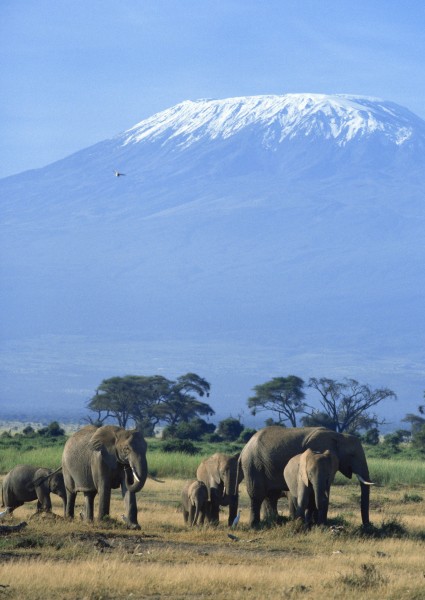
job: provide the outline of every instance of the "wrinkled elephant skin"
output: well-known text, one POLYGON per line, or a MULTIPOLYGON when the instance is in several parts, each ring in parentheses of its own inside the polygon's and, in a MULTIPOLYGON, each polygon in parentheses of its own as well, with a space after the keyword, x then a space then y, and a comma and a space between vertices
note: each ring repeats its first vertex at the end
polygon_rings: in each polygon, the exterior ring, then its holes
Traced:
POLYGON ((62 472, 58 470, 54 471, 50 469, 28 465, 17 465, 4 477, 2 488, 2 496, 3 506, 7 507, 9 513, 25 503, 37 500, 37 511, 50 512, 52 507, 50 497, 50 493, 54 493, 62 499, 65 513, 66 493, 62 472))
POLYGON ((263 501, 267 506, 270 514, 277 517, 277 502, 282 493, 288 490, 284 481, 283 472, 289 460, 294 456, 303 452, 308 448, 321 452, 329 449, 337 456, 339 463, 339 470, 344 476, 351 478, 354 473, 360 478, 361 494, 361 517, 364 525, 369 524, 369 471, 364 451, 359 438, 348 434, 342 434, 321 427, 287 428, 276 426, 271 426, 259 430, 247 443, 241 452, 240 461, 246 483, 247 491, 251 502, 250 525, 255 528, 260 522, 260 512, 263 501))
POLYGON ((330 492, 330 488, 338 468, 338 460, 335 454, 328 450, 322 453, 317 452, 307 449, 306 451, 291 458, 284 469, 284 480, 289 490, 288 496, 291 518, 300 518, 309 526, 313 520, 319 525, 326 524, 330 492))
POLYGON ((243 477, 242 471, 238 469, 238 464, 239 454, 231 456, 221 453, 215 453, 214 455, 202 461, 198 467, 196 475, 197 479, 205 484, 208 490, 208 499, 210 503, 210 510, 209 521, 213 524, 218 524, 219 520, 219 512, 220 506, 229 506, 228 526, 231 526, 237 514, 238 506, 238 486, 243 477))
POLYGON ((85 497, 85 505, 84 516, 87 520, 93 520, 94 497, 99 494, 98 519, 109 515, 111 490, 121 486, 125 508, 124 520, 130 528, 138 528, 137 513, 136 493, 142 489, 147 478, 146 443, 141 433, 135 430, 126 430, 117 426, 108 425, 97 428, 89 424, 71 436, 65 445, 62 458, 63 473, 67 492, 67 506, 66 513, 69 518, 74 518, 75 501, 77 492, 83 492, 85 497))

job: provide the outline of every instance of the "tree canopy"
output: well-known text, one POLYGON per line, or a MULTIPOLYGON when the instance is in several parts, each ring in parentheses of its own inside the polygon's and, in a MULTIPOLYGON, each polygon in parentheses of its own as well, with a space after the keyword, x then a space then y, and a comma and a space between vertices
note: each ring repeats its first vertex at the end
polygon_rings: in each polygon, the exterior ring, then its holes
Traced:
MULTIPOLYGON (((361 384, 356 380, 346 378, 340 382, 326 378, 317 379, 311 378, 308 385, 319 393, 319 401, 322 408, 319 415, 326 415, 327 426, 339 432, 354 433, 361 429, 368 429, 379 423, 376 415, 369 413, 370 409, 377 405, 385 399, 396 399, 396 393, 386 388, 372 389, 368 384, 361 384)), ((314 410, 310 416, 314 416, 314 410)))
POLYGON ((304 400, 305 395, 303 391, 304 381, 298 377, 291 374, 286 377, 277 377, 263 384, 258 385, 254 387, 255 395, 248 399, 248 405, 253 415, 261 411, 270 411, 276 413, 278 419, 278 423, 285 423, 287 420, 293 427, 297 427, 297 414, 303 412, 305 407, 304 400))
POLYGON ((174 425, 180 422, 186 422, 200 415, 213 415, 214 411, 207 403, 200 401, 197 397, 209 396, 210 384, 204 379, 193 373, 189 373, 178 378, 174 381, 161 376, 140 376, 130 375, 122 377, 114 377, 103 380, 87 405, 90 410, 97 413, 98 417, 96 421, 101 423, 110 418, 114 418, 121 427, 126 427, 130 421, 134 421, 135 425, 147 435, 152 433, 154 428, 158 423, 163 422, 174 425))

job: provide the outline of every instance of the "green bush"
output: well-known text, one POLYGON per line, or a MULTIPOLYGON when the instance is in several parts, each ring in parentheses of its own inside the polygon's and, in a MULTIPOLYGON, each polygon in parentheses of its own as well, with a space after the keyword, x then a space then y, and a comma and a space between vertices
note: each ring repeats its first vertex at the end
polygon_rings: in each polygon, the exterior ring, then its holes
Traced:
POLYGON ((241 443, 247 443, 252 436, 256 433, 256 430, 251 428, 245 428, 241 433, 239 436, 237 441, 241 443))
POLYGON ((231 417, 230 417, 219 422, 217 432, 221 438, 227 441, 234 441, 238 439, 244 428, 244 427, 239 420, 231 417))
POLYGON ((163 452, 170 453, 175 452, 179 452, 191 455, 197 454, 198 450, 193 443, 189 440, 173 439, 166 441, 162 444, 162 448, 163 452))

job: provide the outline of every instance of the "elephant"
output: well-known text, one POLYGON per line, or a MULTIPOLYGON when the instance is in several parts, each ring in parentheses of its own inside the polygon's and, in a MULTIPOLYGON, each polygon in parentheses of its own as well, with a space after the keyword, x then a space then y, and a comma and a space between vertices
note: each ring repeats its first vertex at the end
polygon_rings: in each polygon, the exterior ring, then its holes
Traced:
POLYGON ((338 470, 350 480, 354 473, 360 481, 361 491, 361 499, 360 506, 363 525, 369 525, 369 496, 370 486, 374 484, 369 481, 369 471, 364 451, 359 438, 349 434, 340 433, 321 427, 288 428, 274 425, 264 428, 253 435, 242 450, 239 461, 239 467, 243 472, 250 501, 250 517, 249 522, 251 527, 257 527, 260 522, 260 510, 264 500, 270 516, 277 517, 277 502, 284 492, 288 491, 283 475, 284 469, 291 458, 309 448, 315 451, 323 452, 328 449, 335 453, 339 462, 338 470))
POLYGON ((198 519, 201 525, 203 525, 205 520, 205 516, 209 514, 208 489, 203 482, 195 480, 190 480, 186 482, 182 491, 181 497, 183 509, 184 522, 192 526, 197 525, 198 519))
POLYGON ((29 465, 17 465, 5 476, 2 486, 2 506, 6 506, 6 511, 10 514, 17 508, 21 506, 26 502, 37 501, 37 512, 51 512, 52 508, 50 493, 55 493, 63 500, 64 515, 66 507, 66 493, 63 475, 60 468, 54 471, 50 469, 46 468, 29 465))
POLYGON ((206 485, 208 492, 208 499, 210 503, 210 513, 208 517, 210 523, 219 524, 219 512, 220 506, 229 506, 228 526, 231 526, 237 515, 238 503, 238 486, 243 477, 242 471, 238 469, 238 465, 239 453, 231 456, 221 453, 215 453, 210 457, 202 461, 198 467, 196 474, 197 480, 202 482, 206 485))
POLYGON ((289 491, 287 495, 289 502, 291 518, 301 518, 307 525, 311 525, 312 517, 318 525, 326 524, 329 501, 330 487, 333 482, 339 463, 337 456, 332 451, 314 452, 309 448, 302 453, 291 458, 284 469, 284 479, 289 491))
POLYGON ((99 493, 98 519, 100 520, 109 514, 111 490, 121 487, 126 513, 123 518, 130 529, 140 529, 137 518, 136 492, 142 490, 147 477, 146 442, 141 433, 136 430, 129 430, 113 425, 105 425, 98 428, 92 425, 87 425, 72 435, 65 444, 62 457, 62 465, 67 497, 66 517, 74 518, 75 501, 77 492, 84 492, 85 506, 83 517, 92 522, 94 514, 94 497, 99 493))

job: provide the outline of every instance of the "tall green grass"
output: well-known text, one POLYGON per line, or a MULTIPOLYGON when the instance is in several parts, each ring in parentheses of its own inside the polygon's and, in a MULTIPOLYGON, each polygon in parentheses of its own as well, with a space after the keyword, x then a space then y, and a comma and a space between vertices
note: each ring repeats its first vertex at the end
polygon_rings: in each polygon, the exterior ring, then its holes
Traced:
POLYGON ((380 459, 372 458, 368 460, 370 475, 372 481, 378 484, 395 486, 400 485, 410 485, 425 484, 425 461, 420 459, 410 460, 406 460, 380 459))
POLYGON ((24 449, 14 446, 10 447, 4 447, 0 448, 0 473, 4 474, 10 471, 15 466, 19 464, 27 464, 55 469, 61 464, 62 450, 61 446, 31 448, 24 448, 24 449))
MULTIPOLYGON (((165 453, 161 451, 161 444, 156 440, 150 444, 148 439, 148 452, 147 457, 150 474, 159 477, 164 477, 188 479, 195 477, 197 467, 202 460, 213 453, 219 451, 230 453, 235 448, 225 448, 212 444, 197 444, 200 452, 194 455, 189 455, 177 452, 165 453)), ((371 480, 377 484, 390 486, 405 485, 425 485, 425 461, 419 458, 410 460, 378 458, 368 458, 371 480)), ((0 473, 5 474, 18 464, 28 464, 52 468, 58 467, 61 463, 62 452, 64 443, 58 443, 54 445, 35 447, 29 444, 6 443, 2 441, 0 445, 0 473)), ((338 473, 335 484, 340 485, 348 484, 349 480, 338 473)))

